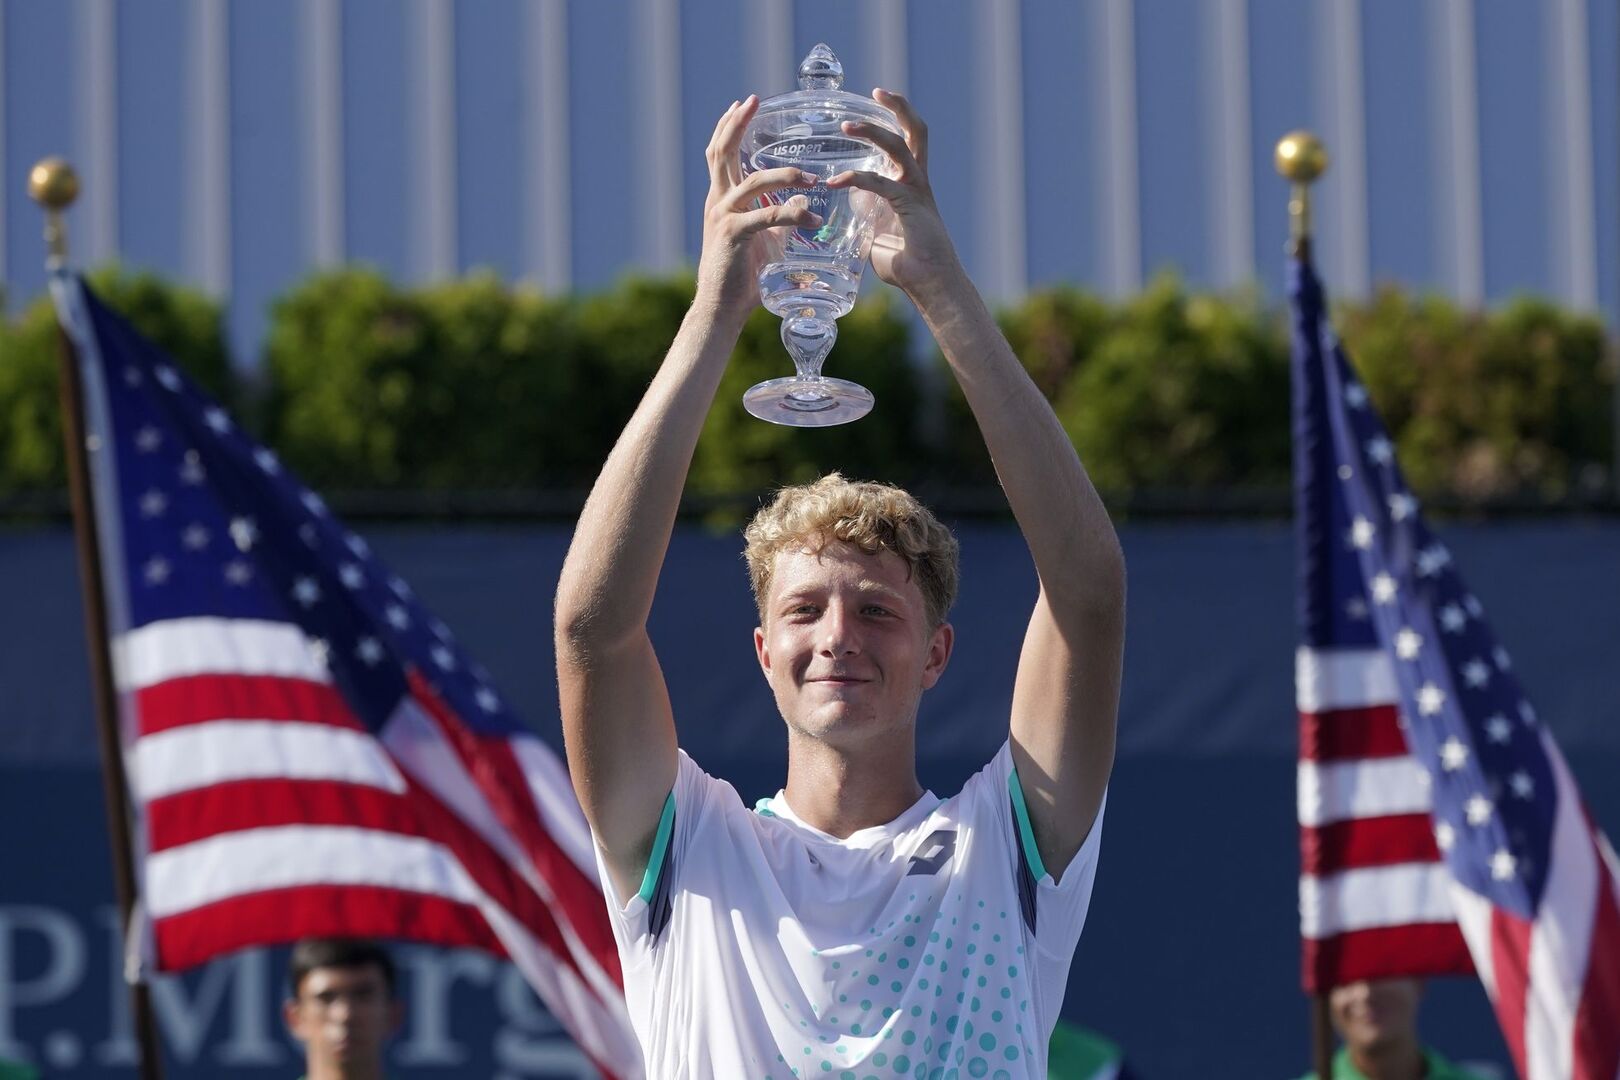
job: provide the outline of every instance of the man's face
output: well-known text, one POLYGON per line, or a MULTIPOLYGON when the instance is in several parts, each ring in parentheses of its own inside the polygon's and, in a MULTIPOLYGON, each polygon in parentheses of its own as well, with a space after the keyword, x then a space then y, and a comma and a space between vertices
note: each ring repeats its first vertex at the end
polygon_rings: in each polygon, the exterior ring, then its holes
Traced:
POLYGON ((1423 985, 1418 979, 1386 979, 1358 982, 1334 988, 1329 999, 1333 1023, 1352 1050, 1370 1051, 1396 1041, 1415 1040, 1417 1008, 1423 985))
POLYGON ((399 1009, 391 998, 382 971, 374 966, 354 967, 319 967, 304 976, 295 999, 289 1000, 284 1008, 287 1027, 308 1049, 309 1059, 340 1071, 353 1069, 360 1075, 370 1075, 380 1069, 383 1043, 399 1022, 399 1009))
POLYGON ((931 630, 922 593, 901 557, 884 550, 872 556, 849 544, 834 541, 819 552, 793 550, 777 553, 765 610, 765 625, 755 631, 756 652, 784 719, 793 730, 850 749, 876 736, 912 725, 922 691, 934 686, 948 661, 953 638, 949 624, 931 630))

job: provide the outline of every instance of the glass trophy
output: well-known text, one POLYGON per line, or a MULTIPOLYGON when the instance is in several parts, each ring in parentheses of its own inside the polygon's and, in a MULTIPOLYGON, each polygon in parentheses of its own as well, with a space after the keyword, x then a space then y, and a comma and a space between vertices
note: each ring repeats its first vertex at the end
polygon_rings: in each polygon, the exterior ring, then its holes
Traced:
POLYGON ((759 279, 763 306, 782 319, 781 338, 794 363, 796 375, 759 382, 744 394, 744 406, 753 416, 778 424, 803 427, 831 426, 856 420, 873 408, 873 394, 855 382, 821 375, 822 366, 837 337, 836 320, 853 308, 868 257, 882 198, 854 188, 829 189, 824 181, 847 170, 890 173, 888 157, 875 143, 843 133, 842 123, 860 121, 901 132, 895 115, 874 101, 843 90, 843 67, 826 44, 817 44, 799 66, 800 90, 764 100, 745 132, 740 152, 743 174, 790 166, 820 178, 816 185, 771 191, 765 198, 777 204, 802 195, 823 223, 815 228, 774 229, 761 234, 771 247, 759 279))

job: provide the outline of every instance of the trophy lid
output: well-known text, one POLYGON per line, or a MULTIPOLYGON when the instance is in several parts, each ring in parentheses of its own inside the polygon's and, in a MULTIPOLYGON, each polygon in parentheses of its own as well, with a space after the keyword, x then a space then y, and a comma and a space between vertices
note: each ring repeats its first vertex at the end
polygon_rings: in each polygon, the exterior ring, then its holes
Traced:
POLYGON ((782 133, 792 132, 805 136, 838 135, 844 122, 861 121, 880 125, 901 134, 898 121, 894 114, 870 98, 843 90, 844 69, 837 57, 825 43, 818 43, 805 57, 798 69, 799 90, 767 98, 762 102, 750 127, 782 133))

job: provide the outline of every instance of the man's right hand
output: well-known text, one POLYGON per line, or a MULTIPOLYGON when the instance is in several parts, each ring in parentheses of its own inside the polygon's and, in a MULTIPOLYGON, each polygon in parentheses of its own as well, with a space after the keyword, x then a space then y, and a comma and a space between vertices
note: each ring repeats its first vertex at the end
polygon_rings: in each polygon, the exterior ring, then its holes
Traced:
POLYGON ((787 226, 813 228, 823 223, 802 196, 761 206, 761 197, 773 191, 816 184, 818 177, 792 167, 758 171, 744 178, 738 154, 744 132, 759 106, 758 96, 751 95, 742 102, 734 102, 718 122, 705 154, 711 182, 705 203, 702 248, 698 271, 697 304, 713 305, 719 311, 744 316, 759 302, 758 275, 768 260, 773 243, 766 230, 787 226))

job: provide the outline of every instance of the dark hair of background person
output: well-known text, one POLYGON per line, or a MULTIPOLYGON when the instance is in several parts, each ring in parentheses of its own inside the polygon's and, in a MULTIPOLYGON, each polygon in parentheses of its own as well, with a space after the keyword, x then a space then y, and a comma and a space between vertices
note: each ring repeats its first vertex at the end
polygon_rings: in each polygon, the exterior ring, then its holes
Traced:
POLYGON ((305 977, 318 968, 353 968, 376 967, 381 971, 389 996, 393 998, 396 985, 396 968, 390 955, 379 943, 368 939, 348 938, 307 938, 296 942, 289 961, 289 987, 292 997, 297 998, 300 986, 305 977))

